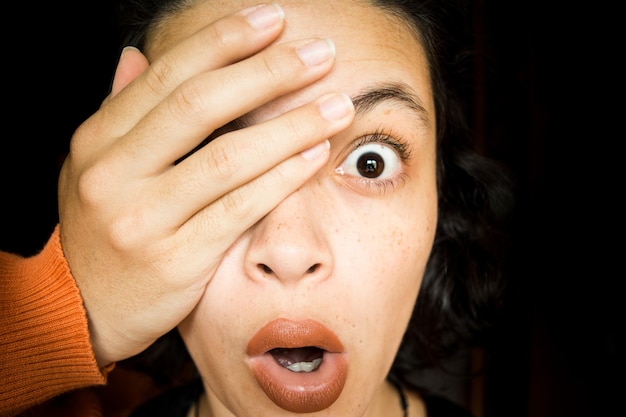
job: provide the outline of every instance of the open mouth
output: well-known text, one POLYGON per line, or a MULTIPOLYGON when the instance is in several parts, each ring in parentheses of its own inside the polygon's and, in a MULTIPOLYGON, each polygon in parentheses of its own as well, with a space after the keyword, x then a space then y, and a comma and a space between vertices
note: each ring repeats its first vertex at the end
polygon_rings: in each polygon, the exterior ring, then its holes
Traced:
POLYGON ((339 398, 347 378, 347 359, 342 345, 336 335, 320 323, 310 320, 295 322, 285 319, 276 319, 260 329, 250 341, 247 348, 248 360, 252 374, 270 400, 280 407, 288 411, 298 413, 308 413, 320 411, 329 407, 339 398))
POLYGON ((319 368, 323 358, 323 350, 316 347, 305 347, 301 348, 277 348, 273 349, 269 352, 276 361, 285 368, 293 372, 312 372, 319 368))

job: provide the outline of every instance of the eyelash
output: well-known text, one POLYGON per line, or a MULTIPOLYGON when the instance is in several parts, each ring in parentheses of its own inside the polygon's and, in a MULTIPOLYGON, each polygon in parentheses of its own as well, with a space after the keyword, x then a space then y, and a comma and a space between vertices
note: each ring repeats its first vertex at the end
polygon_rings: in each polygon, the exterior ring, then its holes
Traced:
MULTIPOLYGON (((350 151, 340 166, 336 169, 343 173, 343 165, 352 153, 361 147, 370 144, 380 144, 385 145, 392 149, 397 155, 401 164, 405 164, 411 158, 410 145, 400 136, 385 132, 381 130, 379 130, 361 137, 353 143, 350 151)), ((370 179, 363 177, 358 177, 352 176, 354 182, 358 182, 359 185, 369 190, 375 187, 375 192, 382 194, 386 193, 388 189, 392 190, 404 179, 404 175, 402 174, 393 178, 385 179, 370 179)))

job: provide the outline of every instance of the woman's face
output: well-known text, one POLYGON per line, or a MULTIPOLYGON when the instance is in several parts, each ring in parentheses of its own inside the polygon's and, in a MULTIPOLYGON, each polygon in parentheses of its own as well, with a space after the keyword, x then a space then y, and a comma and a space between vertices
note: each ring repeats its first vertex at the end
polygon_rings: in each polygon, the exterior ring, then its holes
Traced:
MULTIPOLYGON (((427 64, 422 48, 407 26, 379 9, 357 1, 282 0, 287 25, 279 41, 322 36, 334 39, 337 53, 336 65, 329 75, 311 86, 265 105, 252 113, 251 120, 261 122, 330 91, 344 91, 353 98, 358 115, 351 127, 331 139, 331 156, 325 167, 237 240, 225 257, 194 312, 178 327, 203 378, 213 416, 285 416, 295 412, 310 412, 312 416, 381 416, 398 403, 384 383, 411 315, 432 245, 437 221, 437 197, 435 167, 435 114, 427 64)), ((255 4, 249 0, 229 1, 201 1, 165 26, 170 43, 230 12, 255 4)), ((152 45, 156 53, 167 45, 152 45)))

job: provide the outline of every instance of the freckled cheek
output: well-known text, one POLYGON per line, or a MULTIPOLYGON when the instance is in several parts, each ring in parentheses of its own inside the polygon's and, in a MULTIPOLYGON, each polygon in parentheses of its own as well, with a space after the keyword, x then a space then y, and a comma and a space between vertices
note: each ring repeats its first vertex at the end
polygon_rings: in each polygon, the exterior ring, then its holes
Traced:
MULTIPOLYGON (((386 221, 379 230, 379 244, 378 249, 371 249, 371 253, 376 253, 372 262, 378 272, 380 293, 387 293, 385 299, 390 307, 397 310, 398 306, 406 306, 406 312, 410 314, 422 280, 425 267, 431 252, 436 224, 435 213, 431 215, 413 217, 409 216, 397 216, 395 222, 393 219, 386 221)), ((415 214, 420 211, 410 211, 415 214)))
POLYGON ((412 303, 416 297, 422 278, 427 255, 427 248, 420 245, 420 241, 416 241, 407 237, 404 231, 395 235, 389 241, 387 252, 388 259, 386 269, 383 274, 381 274, 390 292, 389 303, 393 306, 399 304, 412 303))
MULTIPOLYGON (((407 229, 391 223, 380 221, 381 228, 370 234, 360 233, 362 253, 359 259, 352 259, 351 283, 354 287, 350 291, 355 303, 354 308, 346 309, 344 314, 348 314, 355 323, 354 333, 350 339, 356 341, 355 347, 365 363, 378 363, 384 367, 387 363, 381 363, 381 357, 387 358, 390 364, 408 324, 417 297, 429 251, 430 238, 417 238, 415 229, 407 229), (365 344, 369 347, 365 350, 361 349, 365 344), (367 305, 366 309, 361 307, 367 305)), ((342 305, 346 307, 345 300, 342 305)))

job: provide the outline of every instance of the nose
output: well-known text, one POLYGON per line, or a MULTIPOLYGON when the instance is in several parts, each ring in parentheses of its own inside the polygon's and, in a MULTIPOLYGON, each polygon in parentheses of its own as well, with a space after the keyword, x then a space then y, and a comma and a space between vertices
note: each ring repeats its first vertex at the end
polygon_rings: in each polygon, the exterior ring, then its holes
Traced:
POLYGON ((333 260, 330 248, 324 232, 324 225, 320 222, 324 211, 321 207, 320 201, 311 193, 301 189, 293 193, 277 206, 253 227, 252 235, 245 259, 245 267, 247 275, 254 280, 276 279, 284 285, 294 285, 305 279, 309 281, 322 281, 330 275, 333 260))

